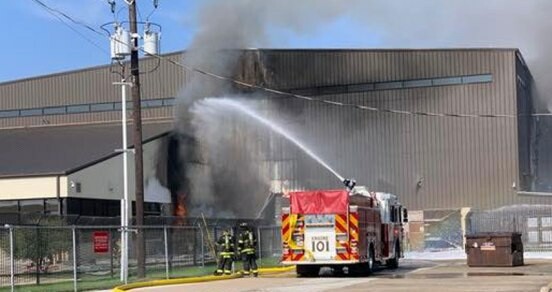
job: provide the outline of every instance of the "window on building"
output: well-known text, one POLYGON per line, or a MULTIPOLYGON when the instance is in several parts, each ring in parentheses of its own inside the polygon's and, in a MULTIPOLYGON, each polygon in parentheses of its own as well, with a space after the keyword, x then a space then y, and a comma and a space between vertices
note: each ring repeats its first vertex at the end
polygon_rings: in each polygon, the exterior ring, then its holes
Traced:
POLYGON ((548 243, 552 242, 552 231, 542 231, 541 234, 542 242, 544 242, 548 243))
POLYGON ((41 200, 20 200, 20 212, 23 213, 43 213, 44 211, 44 200, 40 199, 41 200))
POLYGON ((10 200, 6 201, 0 201, 0 213, 17 213, 19 212, 19 208, 18 201, 16 200, 10 200))
POLYGON ((51 215, 59 214, 60 209, 60 204, 58 199, 46 199, 44 205, 44 212, 47 214, 53 214, 51 215))
POLYGON ((343 93, 348 91, 348 87, 345 85, 343 86, 336 86, 322 87, 318 89, 318 94, 327 95, 343 93))
POLYGON ((90 110, 90 105, 73 105, 71 106, 67 106, 67 113, 80 113, 89 112, 90 110))
POLYGON ((112 111, 114 110, 114 104, 112 103, 102 103, 98 104, 92 104, 90 109, 92 113, 93 112, 97 112, 112 111))
POLYGON ((361 84, 349 85, 348 87, 348 91, 351 92, 358 92, 371 91, 375 90, 374 85, 373 83, 368 83, 366 84, 361 84))
POLYGON ((48 107, 43 109, 43 113, 46 115, 63 114, 67 113, 66 112, 66 108, 65 106, 62 106, 58 107, 48 107))
POLYGON ((528 233, 527 231, 528 242, 531 243, 538 243, 538 231, 529 231, 528 233))
POLYGON ((66 201, 66 207, 68 215, 95 216, 106 217, 112 217, 120 215, 120 201, 116 200, 87 199, 69 198, 66 201))
POLYGON ((145 202, 144 205, 144 215, 149 216, 159 216, 161 213, 161 205, 158 203, 153 203, 145 202))
POLYGON ((403 86, 402 82, 398 81, 400 82, 386 82, 376 83, 375 86, 375 90, 381 90, 398 89, 403 88, 403 86))
POLYGON ((149 107, 159 107, 163 106, 163 100, 159 99, 153 99, 151 100, 143 100, 141 104, 143 108, 144 107, 146 108, 149 107))
POLYGON ((531 218, 527 218, 527 227, 532 228, 537 228, 538 226, 538 218, 534 217, 529 217, 531 218))
MULTIPOLYGON (((96 112, 119 111, 121 110, 121 102, 115 102, 113 103, 104 103, 86 104, 63 106, 24 109, 18 110, 4 110, 0 111, 0 118, 26 117, 29 116, 54 115, 79 113, 96 112)), ((151 108, 167 106, 173 106, 175 103, 175 98, 164 98, 160 99, 151 99, 142 101, 142 108, 151 108)), ((132 101, 127 101, 127 109, 132 110, 132 101)))
POLYGON ((541 220, 541 225, 542 227, 546 227, 547 228, 552 227, 552 217, 542 217, 541 220))
POLYGON ((164 99, 163 101, 163 105, 166 106, 173 106, 175 103, 175 99, 173 98, 169 98, 171 99, 164 99))
POLYGON ((464 84, 479 83, 483 83, 492 82, 492 75, 488 74, 483 74, 485 75, 480 75, 466 76, 462 77, 462 81, 464 84))
MULTIPOLYGON (((122 103, 120 102, 118 102, 114 104, 115 111, 116 110, 121 110, 122 108, 122 103)), ((131 101, 127 101, 126 105, 127 109, 127 110, 131 110, 132 108, 132 103, 131 101)))
POLYGON ((294 89, 290 90, 291 93, 301 95, 316 95, 318 91, 315 89, 311 88, 307 88, 305 89, 294 89))
POLYGON ((20 112, 20 116, 24 117, 29 116, 38 116, 42 115, 42 109, 27 109, 25 110, 21 110, 20 112))
POLYGON ((415 80, 407 81, 403 82, 403 87, 407 88, 426 87, 432 86, 432 80, 430 79, 423 79, 419 80, 415 80))
POLYGON ((364 92, 382 90, 390 90, 439 86, 444 86, 479 83, 488 83, 493 81, 493 77, 492 74, 479 74, 477 75, 444 77, 407 80, 400 80, 384 82, 367 83, 359 84, 329 86, 317 88, 318 87, 306 88, 298 88, 287 90, 293 93, 312 96, 313 95, 322 95, 339 94, 359 92, 364 92))
POLYGON ((4 118, 17 117, 19 116, 19 110, 6 110, 4 111, 0 111, 0 118, 4 118))

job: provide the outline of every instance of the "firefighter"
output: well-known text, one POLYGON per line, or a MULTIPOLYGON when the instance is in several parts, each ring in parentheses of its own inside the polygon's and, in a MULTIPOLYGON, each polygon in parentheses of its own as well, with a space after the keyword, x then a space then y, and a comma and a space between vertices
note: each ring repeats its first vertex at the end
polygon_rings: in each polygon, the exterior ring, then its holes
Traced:
POLYGON ((218 258, 219 258, 217 270, 215 271, 215 275, 223 275, 221 274, 230 275, 232 272, 232 266, 234 254, 234 249, 235 239, 230 230, 225 230, 218 240, 217 243, 218 258))
POLYGON ((256 278, 258 275, 258 270, 256 260, 256 248, 257 240, 254 234, 246 223, 240 223, 240 232, 238 238, 238 250, 242 258, 243 262, 243 275, 249 275, 252 273, 256 278))

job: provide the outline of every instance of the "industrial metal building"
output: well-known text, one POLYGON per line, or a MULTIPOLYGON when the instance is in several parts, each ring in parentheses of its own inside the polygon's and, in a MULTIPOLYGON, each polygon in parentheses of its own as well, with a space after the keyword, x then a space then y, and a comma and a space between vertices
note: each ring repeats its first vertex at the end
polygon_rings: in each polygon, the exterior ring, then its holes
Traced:
MULTIPOLYGON (((397 193, 409 210, 446 209, 468 207, 484 209, 516 204, 550 204, 552 199, 520 195, 519 191, 534 191, 538 181, 535 148, 536 119, 527 115, 533 112, 532 77, 519 51, 514 49, 359 50, 243 50, 234 78, 250 83, 310 97, 372 107, 422 113, 481 114, 507 115, 512 117, 480 118, 441 117, 368 111, 295 99, 288 96, 269 96, 236 86, 234 90, 268 102, 269 116, 286 122, 308 144, 342 175, 353 178, 373 190, 397 193)), ((122 187, 120 154, 114 152, 120 145, 120 88, 111 84, 120 80, 109 65, 1 83, 0 84, 0 212, 54 212, 63 214, 118 215, 122 187)), ((169 157, 175 102, 192 74, 173 64, 161 62, 158 69, 142 77, 142 100, 144 122, 146 181, 146 199, 153 214, 171 214, 170 210, 161 210, 176 197, 169 181, 172 161, 169 157)), ((269 133, 266 140, 258 140, 266 170, 273 184, 294 188, 340 187, 340 182, 293 146, 269 133)), ((158 59, 146 57, 140 65, 144 71, 157 67, 158 59)), ((174 61, 181 61, 182 52, 163 56, 174 61)))

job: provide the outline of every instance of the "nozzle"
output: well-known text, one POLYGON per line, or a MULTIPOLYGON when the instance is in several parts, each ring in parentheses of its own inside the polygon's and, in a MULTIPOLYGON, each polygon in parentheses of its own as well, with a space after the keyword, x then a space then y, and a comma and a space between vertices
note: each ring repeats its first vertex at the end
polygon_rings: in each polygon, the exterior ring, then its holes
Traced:
POLYGON ((356 185, 356 180, 352 179, 345 179, 344 178, 343 183, 346 187, 348 190, 352 190, 356 185))

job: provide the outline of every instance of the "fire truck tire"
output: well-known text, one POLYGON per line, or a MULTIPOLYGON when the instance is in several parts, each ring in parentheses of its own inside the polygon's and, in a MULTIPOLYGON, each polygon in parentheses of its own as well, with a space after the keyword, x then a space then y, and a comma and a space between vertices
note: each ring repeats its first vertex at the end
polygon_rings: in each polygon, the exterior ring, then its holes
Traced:
POLYGON ((296 272, 298 276, 303 277, 314 277, 318 276, 320 271, 320 267, 316 265, 297 265, 296 268, 296 272))
POLYGON ((398 240, 397 242, 396 240, 394 250, 395 248, 394 256, 393 258, 388 260, 387 262, 387 266, 391 269, 397 269, 399 266, 400 250, 400 246, 398 240))
POLYGON ((368 275, 373 273, 375 269, 376 260, 375 259, 375 253, 373 245, 371 244, 369 249, 368 260, 366 263, 366 272, 368 275))

